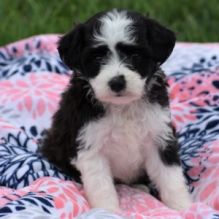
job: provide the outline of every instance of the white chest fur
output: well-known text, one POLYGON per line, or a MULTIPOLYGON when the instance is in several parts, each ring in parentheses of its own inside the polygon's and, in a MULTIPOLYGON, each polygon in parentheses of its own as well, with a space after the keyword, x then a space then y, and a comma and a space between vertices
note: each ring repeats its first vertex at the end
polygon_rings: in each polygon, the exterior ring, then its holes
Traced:
POLYGON ((107 108, 107 111, 105 116, 99 120, 88 123, 81 129, 78 137, 81 149, 78 154, 78 160, 85 162, 91 159, 98 154, 105 157, 109 165, 111 172, 114 177, 122 180, 128 182, 138 176, 142 168, 148 148, 157 146, 154 143, 157 137, 158 141, 160 136, 168 135, 169 131, 168 123, 170 123, 169 110, 158 105, 154 105, 148 104, 143 101, 139 101, 127 106, 115 106, 107 108))

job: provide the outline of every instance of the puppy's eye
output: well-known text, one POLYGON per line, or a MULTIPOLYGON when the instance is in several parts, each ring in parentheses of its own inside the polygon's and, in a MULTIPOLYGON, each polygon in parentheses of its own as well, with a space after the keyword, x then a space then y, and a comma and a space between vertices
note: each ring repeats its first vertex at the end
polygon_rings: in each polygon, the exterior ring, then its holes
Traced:
POLYGON ((141 56, 138 54, 132 54, 132 56, 130 57, 135 58, 139 58, 141 56))
POLYGON ((102 59, 102 57, 98 56, 94 57, 94 60, 99 61, 103 60, 102 59))
POLYGON ((108 56, 109 58, 110 52, 111 51, 105 51, 107 52, 101 54, 97 54, 95 55, 94 53, 93 59, 98 62, 99 62, 102 61, 100 62, 104 61, 108 56))
POLYGON ((134 62, 136 60, 140 60, 141 58, 140 54, 134 53, 136 54, 132 54, 131 56, 131 58, 134 62))

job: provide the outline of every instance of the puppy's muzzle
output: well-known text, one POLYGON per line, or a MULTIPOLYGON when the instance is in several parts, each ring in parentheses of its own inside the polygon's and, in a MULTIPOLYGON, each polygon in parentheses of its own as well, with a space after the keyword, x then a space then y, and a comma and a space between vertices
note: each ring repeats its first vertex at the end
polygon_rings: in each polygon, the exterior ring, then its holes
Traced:
POLYGON ((126 81, 123 75, 118 75, 120 76, 116 76, 111 79, 108 83, 109 86, 112 91, 118 93, 122 91, 126 88, 126 81))

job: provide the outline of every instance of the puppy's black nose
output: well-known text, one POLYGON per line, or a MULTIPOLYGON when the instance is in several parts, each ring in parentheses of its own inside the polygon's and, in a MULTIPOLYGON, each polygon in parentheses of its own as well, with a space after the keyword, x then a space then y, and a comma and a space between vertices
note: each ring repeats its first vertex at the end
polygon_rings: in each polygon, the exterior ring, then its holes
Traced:
POLYGON ((118 75, 120 76, 116 76, 110 80, 108 84, 112 91, 117 92, 119 92, 123 90, 123 88, 124 90, 126 86, 126 82, 125 79, 123 75, 118 75))

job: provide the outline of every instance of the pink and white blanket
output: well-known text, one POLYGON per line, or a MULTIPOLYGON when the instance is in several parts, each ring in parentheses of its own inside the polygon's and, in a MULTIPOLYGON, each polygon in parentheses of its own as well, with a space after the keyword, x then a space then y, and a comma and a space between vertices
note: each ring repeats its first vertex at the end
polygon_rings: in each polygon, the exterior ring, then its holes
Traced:
POLYGON ((177 129, 177 134, 180 145, 180 154, 184 171, 194 202, 190 208, 180 212, 168 208, 152 196, 137 189, 122 185, 117 186, 122 212, 118 215, 99 209, 91 209, 87 201, 82 187, 43 158, 37 151, 45 131, 51 124, 51 116, 57 108, 57 104, 60 98, 60 94, 68 83, 69 77, 72 73, 59 59, 56 48, 58 35, 42 35, 23 40, 0 48, 0 190, 0 218, 37 218, 44 219, 53 218, 69 219, 73 218, 82 219, 106 218, 117 219, 125 218, 134 219, 219 219, 219 44, 177 43, 173 53, 163 67, 168 75, 170 85, 169 89, 171 101, 172 119, 177 129))

